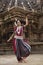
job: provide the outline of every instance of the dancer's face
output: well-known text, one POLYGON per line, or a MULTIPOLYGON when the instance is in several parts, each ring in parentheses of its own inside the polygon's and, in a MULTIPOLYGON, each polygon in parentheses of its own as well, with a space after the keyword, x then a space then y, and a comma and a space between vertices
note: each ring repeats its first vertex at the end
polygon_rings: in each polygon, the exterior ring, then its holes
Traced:
POLYGON ((21 26, 21 23, 18 19, 17 24, 19 26, 21 26))

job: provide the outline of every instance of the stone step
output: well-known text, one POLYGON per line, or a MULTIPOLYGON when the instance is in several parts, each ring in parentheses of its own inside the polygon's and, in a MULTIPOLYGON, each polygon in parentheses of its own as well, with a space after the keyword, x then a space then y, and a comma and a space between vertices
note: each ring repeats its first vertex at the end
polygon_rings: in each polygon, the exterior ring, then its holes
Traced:
MULTIPOLYGON (((9 43, 10 44, 5 43, 7 44, 2 43, 4 44, 0 44, 0 55, 3 54, 14 54, 13 47, 12 48, 13 45, 9 43)), ((31 48, 31 53, 43 53, 43 42, 31 42, 33 41, 30 42, 31 48)))

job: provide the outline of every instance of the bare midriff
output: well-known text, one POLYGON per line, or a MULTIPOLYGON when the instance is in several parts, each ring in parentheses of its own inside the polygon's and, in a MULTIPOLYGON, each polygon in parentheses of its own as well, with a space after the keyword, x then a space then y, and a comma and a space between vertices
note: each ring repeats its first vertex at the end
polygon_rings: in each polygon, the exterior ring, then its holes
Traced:
POLYGON ((19 36, 15 35, 14 38, 19 39, 23 39, 23 36, 19 36))

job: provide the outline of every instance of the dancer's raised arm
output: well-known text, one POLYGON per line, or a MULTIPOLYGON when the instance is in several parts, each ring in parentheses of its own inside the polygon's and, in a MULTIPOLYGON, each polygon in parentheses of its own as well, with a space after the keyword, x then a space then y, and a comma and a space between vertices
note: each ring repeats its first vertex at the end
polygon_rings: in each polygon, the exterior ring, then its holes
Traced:
POLYGON ((26 24, 23 26, 27 26, 28 24, 28 17, 26 15, 26 24))

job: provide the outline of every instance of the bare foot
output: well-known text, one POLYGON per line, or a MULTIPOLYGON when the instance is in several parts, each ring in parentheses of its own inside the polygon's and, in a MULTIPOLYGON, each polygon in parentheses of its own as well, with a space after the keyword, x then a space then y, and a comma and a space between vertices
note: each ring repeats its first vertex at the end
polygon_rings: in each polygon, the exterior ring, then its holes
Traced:
POLYGON ((27 63, 27 61, 23 59, 23 62, 26 63, 27 63))
POLYGON ((18 63, 22 63, 22 60, 21 60, 19 61, 18 62, 18 63))
POLYGON ((27 57, 22 57, 22 61, 25 63, 26 63, 28 62, 24 59, 27 57))

